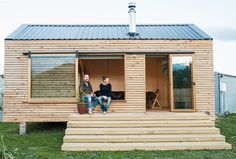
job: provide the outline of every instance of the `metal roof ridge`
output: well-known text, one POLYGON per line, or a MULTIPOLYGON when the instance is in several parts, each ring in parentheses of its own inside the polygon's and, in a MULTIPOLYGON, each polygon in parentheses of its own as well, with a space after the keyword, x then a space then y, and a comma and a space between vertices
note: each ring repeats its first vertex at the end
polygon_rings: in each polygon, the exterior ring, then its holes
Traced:
MULTIPOLYGON (((128 24, 23 24, 21 25, 34 26, 128 26, 128 24)), ((187 23, 173 23, 159 24, 153 23, 153 24, 151 23, 147 24, 139 23, 141 24, 137 24, 137 26, 191 26, 195 24, 187 23)))

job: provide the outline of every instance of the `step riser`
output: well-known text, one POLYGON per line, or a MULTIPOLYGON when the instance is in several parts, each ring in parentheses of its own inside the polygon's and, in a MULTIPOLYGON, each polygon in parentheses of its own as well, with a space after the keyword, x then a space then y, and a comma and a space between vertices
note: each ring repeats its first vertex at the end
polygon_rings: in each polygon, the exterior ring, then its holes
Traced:
POLYGON ((104 120, 99 121, 101 120, 98 120, 94 121, 69 121, 68 124, 89 124, 93 125, 98 124, 120 124, 124 123, 131 124, 141 123, 146 124, 180 124, 184 123, 193 124, 205 124, 205 123, 209 124, 213 124, 213 122, 208 120, 185 120, 187 121, 179 120, 164 120, 160 121, 159 119, 159 121, 151 120, 139 120, 131 121, 129 120, 125 121, 115 120, 117 121, 111 120, 104 121, 104 120))
MULTIPOLYGON (((183 117, 188 116, 197 116, 195 117, 202 116, 209 116, 209 115, 205 113, 195 112, 190 112, 192 113, 186 112, 187 113, 179 112, 152 112, 138 113, 135 112, 131 113, 110 113, 106 114, 106 116, 115 117, 128 117, 126 116, 131 117, 140 116, 144 117, 149 116, 153 117, 158 116, 185 116, 183 117)), ((100 116, 104 115, 100 113, 95 113, 91 115, 87 114, 84 114, 74 113, 69 116, 74 117, 88 117, 86 116, 94 117, 102 115, 100 116)))
POLYGON ((103 124, 97 124, 91 125, 88 123, 86 124, 68 124, 67 128, 89 128, 98 127, 96 128, 103 127, 108 127, 112 128, 119 127, 212 127, 214 126, 210 123, 194 124, 190 123, 192 124, 185 123, 171 124, 160 124, 156 123, 152 124, 139 124, 141 123, 131 124, 127 123, 123 124, 112 124, 111 126, 111 123, 103 124))
POLYGON ((140 123, 147 124, 151 123, 154 124, 152 123, 163 124, 177 124, 181 123, 196 124, 201 124, 208 123, 213 124, 213 122, 209 120, 157 120, 159 121, 151 120, 143 120, 137 119, 139 120, 125 120, 127 121, 123 120, 98 120, 94 121, 96 120, 79 121, 69 121, 68 124, 77 124, 75 123, 82 124, 93 124, 91 125, 100 124, 120 124, 124 123, 127 124, 125 123, 132 124, 140 123))
POLYGON ((186 144, 184 145, 180 143, 174 145, 170 144, 168 145, 152 144, 147 144, 143 143, 143 145, 131 145, 131 146, 124 143, 124 145, 115 145, 114 142, 112 147, 112 145, 106 146, 102 145, 98 146, 93 146, 93 144, 90 145, 92 146, 85 146, 82 142, 82 146, 72 146, 65 144, 62 145, 62 150, 65 151, 88 151, 86 150, 93 151, 124 151, 143 150, 204 150, 202 149, 207 150, 207 149, 212 150, 231 149, 231 145, 221 142, 223 143, 207 144, 200 145, 186 144))
POLYGON ((100 143, 106 142, 113 143, 117 143, 134 142, 204 142, 208 141, 221 142, 225 141, 223 137, 215 137, 209 138, 211 137, 205 138, 200 138, 202 137, 194 138, 158 138, 127 138, 123 137, 125 138, 120 138, 116 139, 112 138, 105 138, 101 139, 97 138, 83 138, 85 139, 79 138, 64 138, 64 143, 100 143))
POLYGON ((84 135, 90 134, 99 135, 108 135, 112 134, 129 135, 135 134, 139 135, 144 134, 218 134, 220 133, 219 130, 180 130, 182 129, 176 130, 142 130, 137 130, 133 131, 125 130, 126 129, 119 131, 111 131, 113 130, 108 131, 100 130, 91 131, 87 131, 79 130, 81 131, 68 129, 66 131, 66 135, 84 135))
POLYGON ((196 120, 209 120, 209 117, 203 116, 205 117, 191 117, 193 116, 187 117, 173 117, 169 116, 171 117, 150 117, 146 118, 142 117, 97 117, 93 118, 85 117, 79 117, 69 118, 69 121, 138 121, 136 120, 144 121, 148 121, 149 120, 154 121, 158 121, 175 120, 187 120, 187 121, 191 120, 195 121, 196 120))

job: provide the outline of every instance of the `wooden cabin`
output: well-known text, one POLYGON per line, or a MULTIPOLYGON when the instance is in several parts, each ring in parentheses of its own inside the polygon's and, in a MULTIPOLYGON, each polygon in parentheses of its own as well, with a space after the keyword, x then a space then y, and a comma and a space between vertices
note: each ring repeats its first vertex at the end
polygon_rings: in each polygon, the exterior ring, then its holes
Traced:
POLYGON ((144 112, 148 111, 146 101, 148 97, 148 93, 156 93, 158 89, 158 105, 149 111, 178 112, 207 112, 213 120, 215 112, 214 107, 214 89, 212 45, 212 38, 203 32, 194 25, 186 25, 137 25, 140 34, 133 37, 127 34, 127 30, 128 26, 124 25, 22 25, 5 40, 5 102, 4 120, 9 121, 67 121, 68 116, 72 113, 76 111, 75 102, 75 92, 78 91, 78 86, 81 79, 81 71, 90 74, 90 78, 94 91, 98 91, 102 75, 108 75, 112 84, 112 90, 114 94, 118 92, 122 94, 122 98, 114 99, 109 110, 111 112, 144 112))
POLYGON ((4 122, 20 122, 21 131, 25 131, 25 122, 68 122, 66 133, 62 150, 74 151, 95 150, 131 150, 138 149, 151 150, 190 149, 228 149, 232 146, 225 143, 225 139, 214 126, 215 115, 214 94, 213 49, 213 39, 193 24, 167 25, 137 25, 137 35, 129 34, 128 25, 31 25, 24 24, 5 39, 5 82, 3 118, 4 122), (109 108, 109 113, 105 116, 101 114, 98 105, 95 115, 78 115, 75 98, 75 93, 78 89, 79 82, 81 78, 81 71, 91 74, 90 78, 94 91, 98 90, 102 75, 109 76, 115 96, 109 108), (158 94, 157 101, 153 106, 154 99, 158 94), (154 98, 148 95, 154 94, 154 98))

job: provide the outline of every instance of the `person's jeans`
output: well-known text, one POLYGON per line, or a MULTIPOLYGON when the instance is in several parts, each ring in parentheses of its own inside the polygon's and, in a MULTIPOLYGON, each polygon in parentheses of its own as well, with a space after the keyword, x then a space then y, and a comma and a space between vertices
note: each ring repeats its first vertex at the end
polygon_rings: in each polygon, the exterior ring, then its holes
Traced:
POLYGON ((102 108, 103 112, 106 112, 109 107, 109 106, 111 102, 111 97, 108 97, 106 101, 104 97, 105 96, 100 96, 99 98, 99 102, 101 106, 101 110, 102 108), (104 106, 104 102, 105 100, 105 104, 104 106))
POLYGON ((84 96, 84 101, 87 102, 88 110, 92 107, 90 106, 92 106, 95 108, 99 101, 98 97, 94 96, 95 97, 87 96, 88 95, 84 96), (92 105, 92 101, 93 101, 93 105, 92 105))

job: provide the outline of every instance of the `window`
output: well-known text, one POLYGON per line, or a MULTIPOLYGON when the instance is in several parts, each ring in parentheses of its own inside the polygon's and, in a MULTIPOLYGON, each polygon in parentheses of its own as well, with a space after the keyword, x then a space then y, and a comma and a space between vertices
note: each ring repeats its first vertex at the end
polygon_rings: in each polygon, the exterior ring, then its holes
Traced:
POLYGON ((62 55, 38 56, 31 56, 31 98, 56 98, 71 97, 75 97, 75 56, 71 55, 70 56, 62 55))
POLYGON ((170 55, 170 61, 171 59, 170 66, 170 70, 171 88, 172 108, 173 111, 195 111, 194 91, 193 74, 193 56, 191 55, 170 55))

